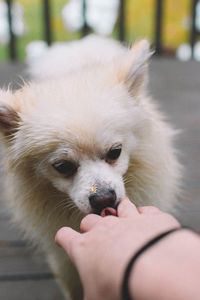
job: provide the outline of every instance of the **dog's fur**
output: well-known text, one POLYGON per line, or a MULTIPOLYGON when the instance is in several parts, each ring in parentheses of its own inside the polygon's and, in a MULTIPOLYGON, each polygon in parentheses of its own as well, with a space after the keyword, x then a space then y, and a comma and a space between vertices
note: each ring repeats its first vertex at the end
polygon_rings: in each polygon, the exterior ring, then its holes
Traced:
POLYGON ((54 243, 54 235, 61 226, 70 226, 78 230, 81 217, 85 214, 92 212, 88 198, 94 185, 100 188, 111 188, 115 190, 118 203, 125 194, 137 205, 149 205, 154 204, 166 210, 170 210, 173 206, 179 189, 180 169, 172 142, 175 132, 165 121, 154 103, 147 93, 146 85, 147 81, 147 62, 151 54, 148 42, 144 40, 137 43, 130 49, 125 48, 116 42, 92 36, 65 46, 57 46, 50 50, 41 61, 33 66, 31 71, 36 79, 13 93, 9 91, 0 91, 0 129, 5 152, 4 159, 5 163, 7 194, 7 204, 11 209, 14 219, 30 239, 36 242, 46 253, 52 269, 62 283, 66 294, 69 292, 72 299, 81 299, 79 283, 76 273, 63 252, 54 243), (75 161, 78 167, 77 171, 72 177, 64 177, 51 166, 59 160, 66 160, 75 161), (122 151, 120 156, 115 162, 106 160, 106 153, 116 144, 122 144, 122 151))

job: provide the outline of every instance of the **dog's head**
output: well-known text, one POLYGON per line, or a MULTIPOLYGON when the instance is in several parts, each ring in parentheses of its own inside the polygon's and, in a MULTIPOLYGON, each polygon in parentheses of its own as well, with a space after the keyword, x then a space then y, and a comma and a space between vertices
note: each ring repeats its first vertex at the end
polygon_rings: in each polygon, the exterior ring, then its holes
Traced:
POLYGON ((7 151, 8 159, 11 166, 20 173, 22 169, 26 176, 31 176, 32 180, 36 180, 49 182, 61 192, 67 194, 80 210, 85 213, 95 212, 99 213, 105 207, 115 207, 125 194, 123 178, 128 168, 130 158, 138 142, 137 132, 145 115, 143 108, 143 96, 145 92, 146 72, 146 63, 150 55, 149 46, 146 41, 141 41, 135 45, 122 56, 106 65, 100 63, 96 65, 88 65, 85 69, 72 73, 64 78, 40 83, 30 83, 13 94, 9 91, 0 91, 0 128, 7 151))

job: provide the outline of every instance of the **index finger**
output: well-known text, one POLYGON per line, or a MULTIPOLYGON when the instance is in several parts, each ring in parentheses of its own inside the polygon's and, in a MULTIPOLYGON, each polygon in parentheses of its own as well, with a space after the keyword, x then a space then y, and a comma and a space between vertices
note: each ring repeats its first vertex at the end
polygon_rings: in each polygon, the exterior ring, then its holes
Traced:
POLYGON ((81 236, 81 234, 71 228, 67 227, 62 227, 64 228, 59 229, 57 233, 56 232, 55 240, 56 244, 57 244, 62 247, 72 260, 73 260, 74 256, 74 248, 76 247, 76 243, 80 240, 81 236))
POLYGON ((121 201, 118 206, 117 210, 118 214, 118 217, 128 217, 126 218, 130 217, 134 217, 138 215, 139 213, 135 205, 134 205, 127 197, 122 200, 121 201))

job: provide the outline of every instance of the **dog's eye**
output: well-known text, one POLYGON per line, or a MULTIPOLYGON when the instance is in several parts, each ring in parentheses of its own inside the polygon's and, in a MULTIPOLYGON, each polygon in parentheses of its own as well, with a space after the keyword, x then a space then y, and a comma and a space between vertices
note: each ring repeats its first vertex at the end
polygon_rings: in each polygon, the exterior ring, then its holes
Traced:
POLYGON ((64 160, 57 162, 52 165, 53 166, 55 170, 64 175, 68 177, 69 177, 73 176, 76 172, 78 168, 78 165, 75 163, 70 161, 64 160))
POLYGON ((114 147, 113 147, 107 152, 106 157, 106 161, 110 162, 114 161, 118 159, 121 153, 122 147, 121 143, 120 145, 118 145, 114 147))

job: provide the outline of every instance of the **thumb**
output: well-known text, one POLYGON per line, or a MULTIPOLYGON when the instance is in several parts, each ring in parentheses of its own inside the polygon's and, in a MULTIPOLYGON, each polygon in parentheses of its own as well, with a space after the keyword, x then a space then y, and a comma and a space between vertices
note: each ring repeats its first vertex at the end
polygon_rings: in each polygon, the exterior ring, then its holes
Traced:
POLYGON ((71 228, 67 227, 62 227, 64 228, 59 229, 57 233, 56 232, 55 240, 56 244, 62 247, 72 260, 73 260, 74 254, 74 250, 76 243, 80 240, 81 236, 81 234, 71 228))

